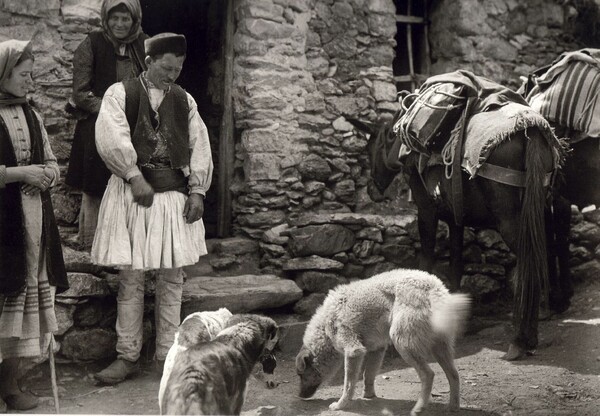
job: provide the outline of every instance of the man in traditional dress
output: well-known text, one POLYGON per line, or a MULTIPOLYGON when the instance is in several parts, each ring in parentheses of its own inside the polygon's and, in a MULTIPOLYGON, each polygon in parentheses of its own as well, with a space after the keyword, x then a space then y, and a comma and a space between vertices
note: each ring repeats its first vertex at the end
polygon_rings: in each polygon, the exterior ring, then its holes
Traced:
POLYGON ((154 357, 160 370, 179 324, 183 281, 182 266, 194 264, 207 252, 204 237, 205 232, 202 220, 205 194, 211 183, 213 166, 207 129, 198 112, 194 99, 174 82, 180 74, 186 54, 185 36, 164 32, 145 41, 147 71, 134 79, 113 84, 104 95, 96 126, 96 145, 100 155, 112 173, 100 207, 98 226, 92 248, 92 262, 101 265, 120 267, 117 306, 117 360, 94 376, 98 381, 109 384, 118 383, 137 371, 143 337, 144 290, 144 270, 157 269, 155 303, 156 351, 154 357))

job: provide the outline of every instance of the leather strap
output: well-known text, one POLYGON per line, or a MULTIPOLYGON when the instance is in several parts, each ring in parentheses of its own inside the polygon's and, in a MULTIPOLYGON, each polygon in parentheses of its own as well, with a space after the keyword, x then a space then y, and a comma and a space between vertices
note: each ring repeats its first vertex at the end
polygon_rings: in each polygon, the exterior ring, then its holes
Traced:
MULTIPOLYGON (((526 172, 503 167, 486 162, 484 162, 477 171, 477 175, 493 181, 512 186, 525 188, 526 184, 526 172)), ((553 172, 548 172, 544 178, 544 186, 549 186, 551 182, 553 172)))

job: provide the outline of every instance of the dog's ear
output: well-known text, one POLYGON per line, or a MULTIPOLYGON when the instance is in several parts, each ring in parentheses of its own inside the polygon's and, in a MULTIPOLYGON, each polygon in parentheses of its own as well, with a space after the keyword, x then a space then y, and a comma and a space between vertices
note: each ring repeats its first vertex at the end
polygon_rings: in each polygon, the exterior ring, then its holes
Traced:
POLYGON ((268 330, 267 338, 269 341, 278 339, 279 335, 279 328, 275 325, 271 326, 270 326, 268 330))
POLYGON ((296 358, 296 369, 298 374, 303 374, 306 369, 307 364, 311 362, 310 352, 306 349, 303 346, 296 358))
POLYGON ((273 351, 276 347, 279 341, 279 330, 278 325, 272 324, 267 326, 265 337, 266 339, 264 344, 264 348, 269 351, 273 351))

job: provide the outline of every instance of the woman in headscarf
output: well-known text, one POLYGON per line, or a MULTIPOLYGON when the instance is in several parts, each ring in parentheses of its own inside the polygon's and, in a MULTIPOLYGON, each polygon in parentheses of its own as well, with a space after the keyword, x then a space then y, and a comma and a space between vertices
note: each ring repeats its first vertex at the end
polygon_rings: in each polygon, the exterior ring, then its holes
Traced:
POLYGON ((109 178, 111 174, 96 151, 94 128, 103 96, 108 87, 114 83, 136 77, 146 69, 144 47, 144 41, 148 36, 142 32, 141 25, 142 12, 139 0, 104 0, 101 7, 102 29, 90 33, 79 46, 75 52, 73 60, 73 92, 69 107, 84 117, 77 121, 65 183, 83 192, 79 221, 78 243, 85 249, 89 249, 93 241, 100 203, 109 178))
POLYGON ((37 398, 30 393, 21 391, 19 383, 19 366, 24 363, 22 358, 38 358, 47 351, 51 335, 57 328, 53 299, 55 291, 65 291, 68 287, 58 231, 48 189, 57 183, 59 176, 59 168, 40 117, 26 101, 26 94, 32 86, 31 74, 34 60, 30 42, 10 40, 0 43, 0 362, 0 409, 26 410, 37 406, 37 398))

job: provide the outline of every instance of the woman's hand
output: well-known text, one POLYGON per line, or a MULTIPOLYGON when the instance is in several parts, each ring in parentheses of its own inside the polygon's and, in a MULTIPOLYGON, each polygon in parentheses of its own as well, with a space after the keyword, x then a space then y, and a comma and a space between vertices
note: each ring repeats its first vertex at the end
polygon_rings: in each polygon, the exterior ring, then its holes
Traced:
POLYGON ((40 190, 46 190, 53 180, 46 174, 45 167, 44 165, 29 165, 27 166, 22 166, 18 167, 18 170, 20 178, 20 182, 22 182, 26 185, 30 185, 39 189, 40 190))

